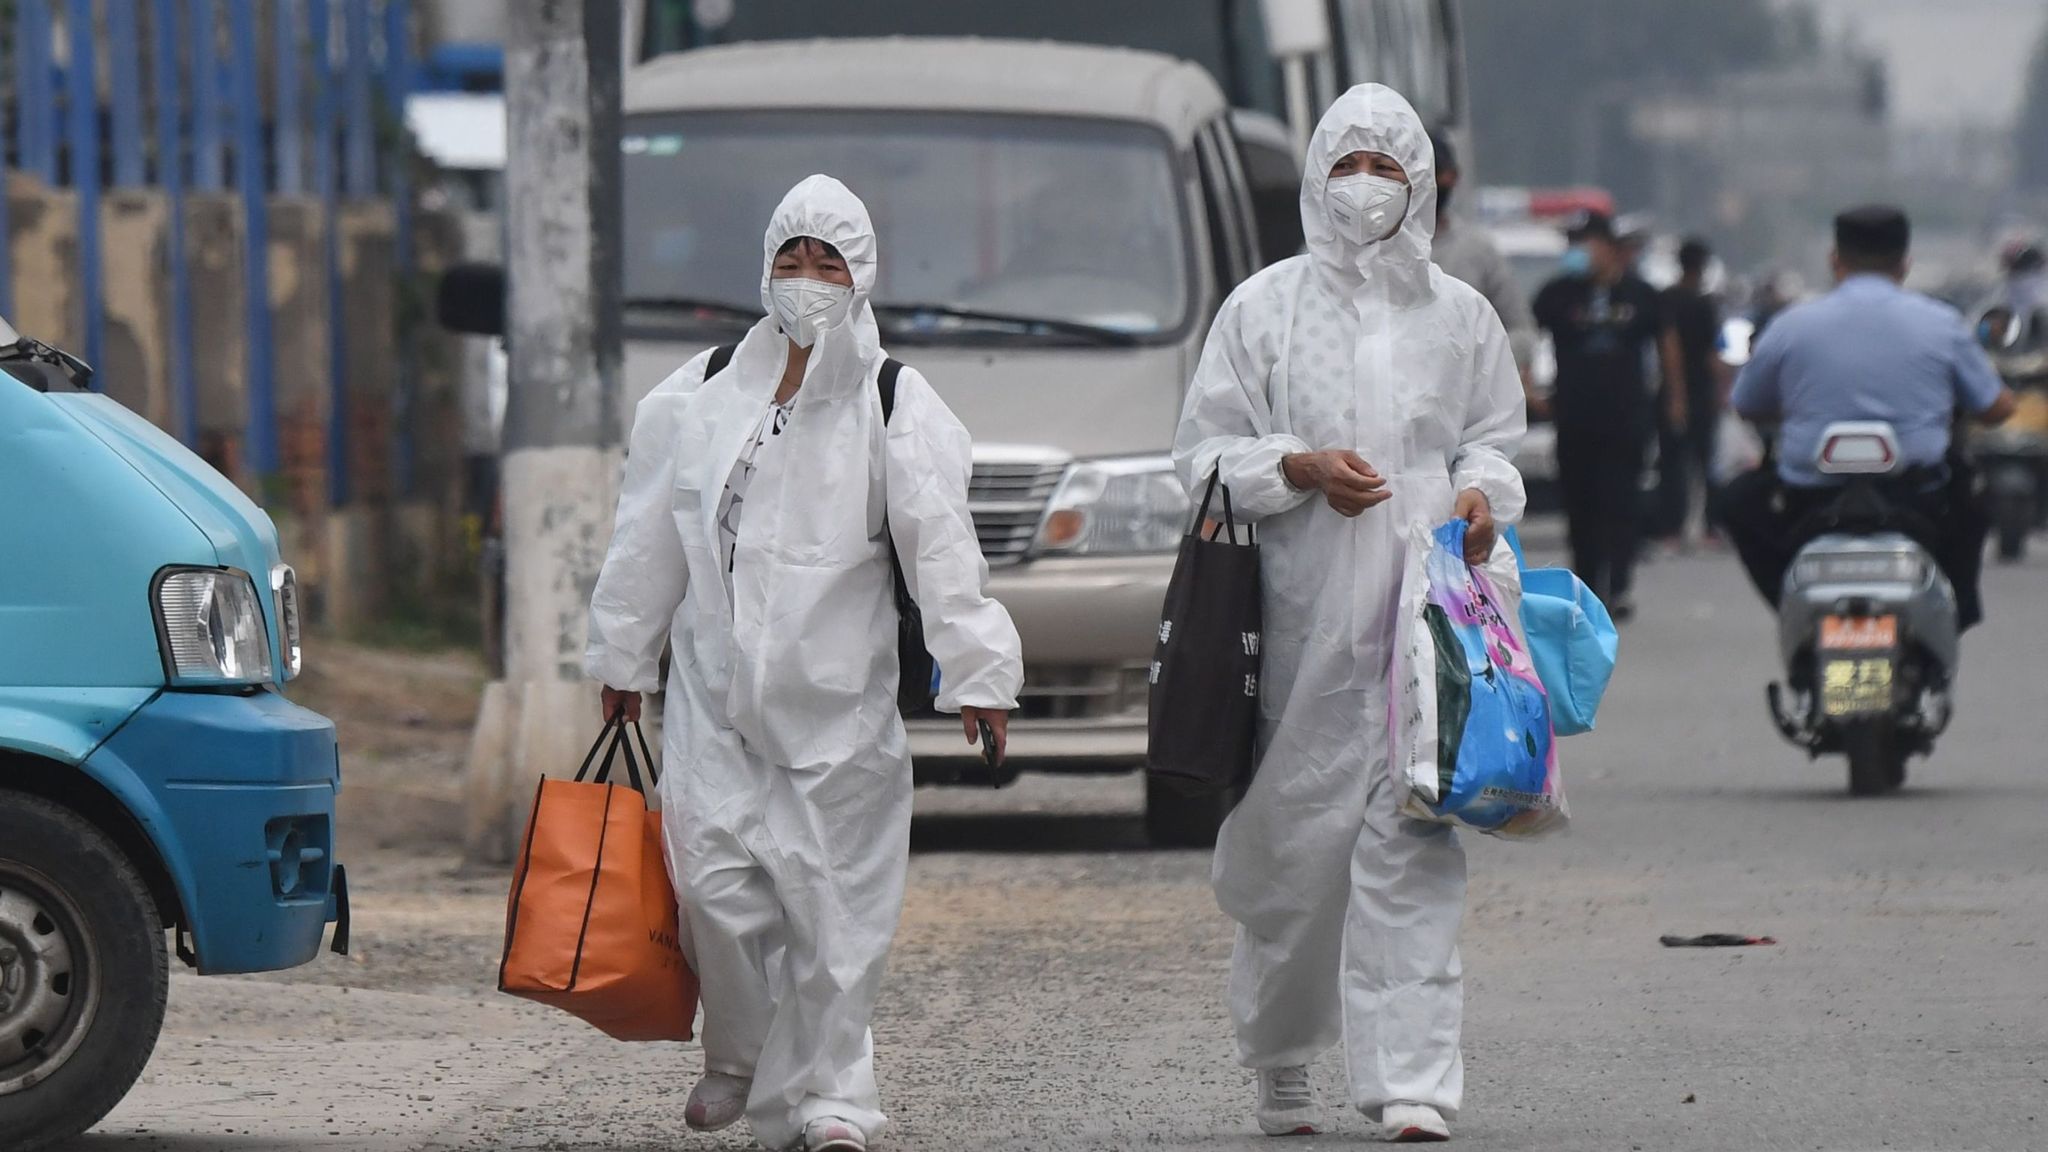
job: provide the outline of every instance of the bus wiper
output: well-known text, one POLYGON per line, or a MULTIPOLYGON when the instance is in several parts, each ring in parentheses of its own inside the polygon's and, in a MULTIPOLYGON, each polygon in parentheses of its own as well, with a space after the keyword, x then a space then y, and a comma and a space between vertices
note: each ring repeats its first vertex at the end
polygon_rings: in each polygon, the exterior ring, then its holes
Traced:
POLYGON ((694 313, 702 317, 749 325, 759 321, 764 315, 759 309, 711 299, 679 297, 632 297, 624 300, 624 307, 631 309, 648 309, 682 313, 694 313))
MULTIPOLYGON (((1132 346, 1139 342, 1138 335, 1132 332, 1075 321, 987 311, 944 304, 891 302, 873 305, 876 312, 896 320, 930 317, 1009 328, 1026 333, 1042 333, 1074 337, 1093 343, 1115 346, 1132 346)), ((925 331, 911 327, 904 335, 923 335, 925 331)))

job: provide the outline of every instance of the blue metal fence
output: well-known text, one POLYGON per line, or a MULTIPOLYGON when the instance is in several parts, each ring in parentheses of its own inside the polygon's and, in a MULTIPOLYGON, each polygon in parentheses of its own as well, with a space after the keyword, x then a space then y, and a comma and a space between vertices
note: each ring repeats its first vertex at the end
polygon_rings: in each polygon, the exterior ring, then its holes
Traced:
MULTIPOLYGON (((256 477, 272 477, 280 468, 272 323, 268 287, 268 195, 313 193, 322 207, 330 337, 328 439, 330 498, 339 505, 348 499, 348 403, 338 222, 344 200, 391 196, 396 212, 395 254, 401 276, 411 271, 411 228, 403 156, 379 153, 376 117, 401 118, 410 70, 410 0, 127 0, 13 0, 12 61, 6 88, 12 111, 8 163, 76 194, 82 348, 88 363, 101 361, 105 336, 101 205, 103 186, 158 188, 168 208, 169 372, 174 433, 190 445, 198 439, 192 288, 184 214, 187 190, 227 191, 232 154, 234 194, 240 198, 247 330, 246 461, 256 477), (56 51, 60 12, 66 51, 56 51), (142 51, 145 12, 150 51, 142 51)), ((402 492, 410 485, 409 377, 400 377, 395 476, 402 492)), ((8 245, 0 242, 0 312, 13 307, 8 245)), ((6 236, 5 196, 0 196, 0 239, 6 236)))

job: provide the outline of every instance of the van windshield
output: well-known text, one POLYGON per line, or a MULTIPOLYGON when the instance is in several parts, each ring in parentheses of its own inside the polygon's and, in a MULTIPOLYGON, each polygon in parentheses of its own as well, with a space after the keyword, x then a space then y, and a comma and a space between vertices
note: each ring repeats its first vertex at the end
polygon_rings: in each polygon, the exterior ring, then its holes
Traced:
POLYGON ((1043 40, 1145 49, 1192 61, 1207 70, 1229 94, 1232 104, 1281 116, 1286 111, 1277 72, 1268 49, 1262 0, 966 0, 648 0, 643 10, 640 59, 702 47, 748 41, 881 36, 946 37, 963 36, 1023 40, 1043 40))
POLYGON ((685 308, 700 317, 737 323, 760 314, 761 236, 786 190, 814 172, 842 179, 867 204, 881 242, 873 304, 892 338, 948 335, 1069 341, 1088 329, 1139 340, 1170 337, 1188 321, 1190 286, 1185 215, 1169 141, 1163 133, 1143 125, 1047 117, 879 112, 782 111, 652 114, 629 117, 622 137, 625 238, 623 292, 627 306, 685 308))

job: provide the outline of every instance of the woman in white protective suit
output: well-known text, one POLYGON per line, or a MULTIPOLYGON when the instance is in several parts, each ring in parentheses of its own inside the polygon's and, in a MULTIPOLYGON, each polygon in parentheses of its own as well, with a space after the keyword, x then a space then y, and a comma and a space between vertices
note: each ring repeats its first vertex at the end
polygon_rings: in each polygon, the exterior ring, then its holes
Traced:
POLYGON ((1343 95, 1322 119, 1309 146, 1301 202, 1308 252, 1265 269, 1237 289, 1218 314, 1188 395, 1175 449, 1183 483, 1195 492, 1218 470, 1239 514, 1260 521, 1265 605, 1258 773, 1220 833, 1212 877, 1221 908, 1239 924, 1228 991, 1241 1062, 1259 1073, 1258 1124, 1269 1135, 1315 1132, 1321 1119, 1308 1068, 1331 1045, 1343 1041, 1352 1102, 1395 1140, 1445 1140, 1461 1099, 1459 933, 1465 890, 1464 851, 1450 828, 1399 818, 1389 769, 1388 680, 1409 526, 1468 519, 1468 556, 1483 557, 1495 546, 1496 524, 1520 516, 1525 492, 1510 459, 1525 429, 1524 398, 1504 328, 1483 296, 1430 263, 1436 197, 1430 141, 1410 104, 1385 86, 1363 85, 1343 95))
POLYGON ((685 1109, 688 1126, 710 1132, 745 1117, 767 1148, 857 1152, 883 1130, 868 1021, 903 901, 913 778, 898 708, 897 618, 887 540, 892 539, 943 679, 940 708, 961 713, 970 738, 985 720, 1001 745, 1022 676, 1019 638, 1005 610, 983 593, 987 572, 967 507, 970 436, 917 372, 902 367, 886 422, 879 395, 885 356, 867 299, 876 282, 876 240, 865 206, 836 179, 812 175, 787 194, 767 228, 761 296, 768 313, 707 380, 713 353, 699 354, 655 389, 637 410, 612 544, 593 594, 586 670, 605 686, 605 710, 637 717, 640 693, 657 689, 663 643, 672 644, 661 788, 667 854, 681 904, 686 953, 702 981, 704 1072, 685 1109))

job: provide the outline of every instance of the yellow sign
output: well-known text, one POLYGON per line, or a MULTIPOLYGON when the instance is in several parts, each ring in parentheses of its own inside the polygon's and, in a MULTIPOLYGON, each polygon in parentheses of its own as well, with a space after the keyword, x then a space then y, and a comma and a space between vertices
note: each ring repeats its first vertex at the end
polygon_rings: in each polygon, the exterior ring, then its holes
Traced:
POLYGON ((1892 706, 1893 668, 1890 658, 1828 660, 1822 667, 1822 702, 1824 715, 1832 717, 1888 712, 1892 706))

